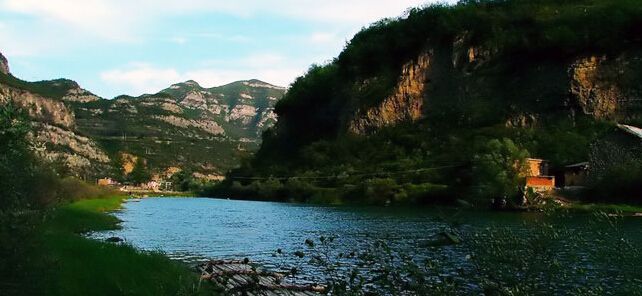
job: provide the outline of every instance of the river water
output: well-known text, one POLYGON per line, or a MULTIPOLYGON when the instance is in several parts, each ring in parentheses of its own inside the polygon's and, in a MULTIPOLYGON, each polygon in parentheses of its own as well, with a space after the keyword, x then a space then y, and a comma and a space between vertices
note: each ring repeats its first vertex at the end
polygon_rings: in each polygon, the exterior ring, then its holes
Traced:
MULTIPOLYGON (((461 275, 474 273, 474 264, 469 259, 473 251, 468 243, 438 247, 429 247, 437 234, 455 227, 463 238, 495 228, 507 229, 514 233, 528 235, 532 232, 529 226, 547 218, 552 225, 562 225, 574 233, 581 233, 586 240, 581 243, 566 241, 564 237, 555 238, 555 259, 572 269, 583 270, 584 274, 573 279, 572 287, 601 282, 607 287, 617 286, 618 277, 608 278, 613 270, 618 270, 618 261, 592 261, 591 250, 598 246, 611 243, 602 237, 601 229, 606 233, 609 228, 595 228, 595 217, 587 214, 560 218, 548 218, 536 213, 505 213, 474 211, 463 212, 451 209, 417 208, 338 207, 200 198, 149 198, 134 202, 125 202, 124 209, 114 214, 122 221, 122 229, 92 234, 95 238, 102 239, 113 236, 124 238, 126 242, 140 249, 162 251, 172 258, 192 263, 208 259, 239 259, 246 258, 272 269, 297 266, 302 270, 304 280, 319 280, 319 268, 303 259, 291 255, 295 251, 312 252, 304 242, 308 239, 313 239, 318 247, 320 237, 336 237, 331 245, 333 255, 358 253, 368 248, 376 241, 385 241, 392 249, 401 251, 415 258, 440 260, 442 268, 439 273, 443 276, 466 277, 461 275)), ((639 247, 642 242, 642 218, 626 218, 618 222, 618 233, 639 247)), ((474 289, 475 283, 467 283, 465 278, 460 280, 474 289)), ((617 248, 605 248, 606 252, 617 248)), ((608 257, 612 254, 599 254, 608 257)))

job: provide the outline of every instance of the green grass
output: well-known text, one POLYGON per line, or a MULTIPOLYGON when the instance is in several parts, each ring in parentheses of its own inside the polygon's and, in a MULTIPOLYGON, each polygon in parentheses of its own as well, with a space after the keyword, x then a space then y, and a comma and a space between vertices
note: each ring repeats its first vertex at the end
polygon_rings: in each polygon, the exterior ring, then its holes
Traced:
POLYGON ((198 289, 198 276, 185 265, 171 260, 159 252, 148 252, 140 251, 128 245, 107 243, 82 237, 81 232, 117 229, 119 220, 107 212, 119 209, 125 197, 112 197, 103 199, 83 200, 59 207, 52 212, 42 231, 43 253, 48 267, 44 269, 45 289, 47 295, 203 295, 207 293, 207 287, 198 289))

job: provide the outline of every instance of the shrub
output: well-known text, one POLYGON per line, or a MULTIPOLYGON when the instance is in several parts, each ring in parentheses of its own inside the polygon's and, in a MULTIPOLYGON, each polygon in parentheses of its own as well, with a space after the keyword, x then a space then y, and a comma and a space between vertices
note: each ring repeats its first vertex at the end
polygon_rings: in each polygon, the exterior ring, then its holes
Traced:
POLYGON ((473 173, 475 177, 474 194, 478 199, 489 199, 515 195, 519 189, 523 177, 528 171, 526 159, 529 155, 527 150, 519 148, 511 139, 503 138, 490 140, 482 147, 480 152, 474 158, 474 162, 473 173))

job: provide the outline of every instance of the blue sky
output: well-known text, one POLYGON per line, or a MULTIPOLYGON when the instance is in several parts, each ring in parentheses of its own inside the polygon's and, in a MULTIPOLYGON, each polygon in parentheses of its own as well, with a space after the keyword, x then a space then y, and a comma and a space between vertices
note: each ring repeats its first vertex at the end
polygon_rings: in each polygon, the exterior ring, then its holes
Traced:
POLYGON ((157 91, 174 83, 192 79, 207 87, 215 86, 238 80, 257 78, 278 85, 287 86, 313 63, 322 63, 335 57, 359 29, 381 18, 400 16, 407 8, 425 5, 428 0, 279 0, 271 1, 249 0, 224 1, 214 0, 0 0, 0 50, 9 59, 11 70, 17 77, 27 80, 67 78, 77 81, 85 88, 101 96, 109 98, 122 94, 138 95, 157 91))

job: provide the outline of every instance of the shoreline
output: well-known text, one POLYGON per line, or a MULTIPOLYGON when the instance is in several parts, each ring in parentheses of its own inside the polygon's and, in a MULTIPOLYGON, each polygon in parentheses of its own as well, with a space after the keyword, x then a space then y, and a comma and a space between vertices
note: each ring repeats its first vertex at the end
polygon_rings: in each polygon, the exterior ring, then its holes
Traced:
POLYGON ((499 210, 493 209, 490 205, 486 206, 477 206, 464 202, 468 205, 461 205, 459 201, 448 204, 395 204, 389 205, 371 204, 349 203, 326 203, 304 202, 289 200, 273 200, 245 198, 222 197, 210 196, 200 196, 196 194, 189 197, 241 201, 268 202, 302 205, 317 206, 342 207, 363 207, 384 208, 388 207, 395 208, 442 208, 481 211, 516 212, 539 212, 549 210, 579 212, 587 212, 602 211, 611 214, 620 214, 624 216, 638 216, 642 215, 642 205, 627 204, 621 203, 593 203, 595 202, 586 203, 578 201, 573 201, 564 205, 559 205, 551 207, 546 205, 534 206, 523 209, 509 209, 499 210))
POLYGON ((185 263, 171 259, 161 252, 141 251, 125 243, 115 243, 88 238, 82 235, 87 232, 118 229, 120 221, 110 213, 120 209, 129 198, 125 196, 113 196, 109 198, 80 200, 54 208, 38 233, 42 244, 38 251, 38 255, 46 260, 48 266, 53 263, 53 268, 47 269, 43 286, 46 294, 61 295, 118 295, 123 293, 141 295, 200 295, 209 290, 201 288, 198 281, 198 274, 185 263))

